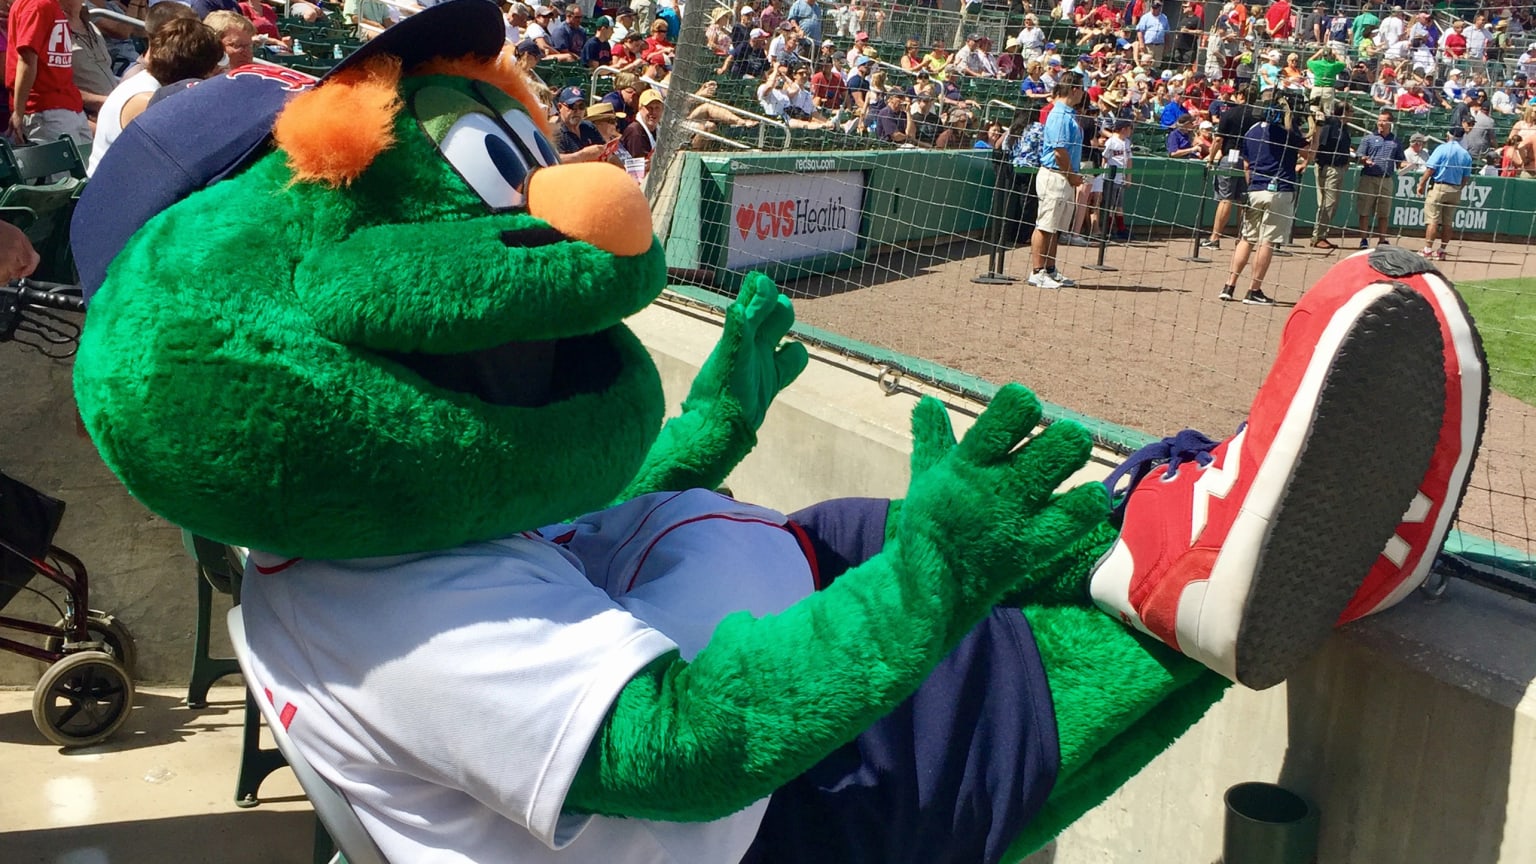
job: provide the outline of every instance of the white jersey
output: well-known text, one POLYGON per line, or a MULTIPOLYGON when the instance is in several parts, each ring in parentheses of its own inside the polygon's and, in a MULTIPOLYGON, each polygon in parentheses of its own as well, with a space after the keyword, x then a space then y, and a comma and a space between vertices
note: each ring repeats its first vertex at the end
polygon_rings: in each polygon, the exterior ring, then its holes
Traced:
POLYGON ((675 648, 688 659, 705 646, 719 621, 736 610, 759 616, 779 613, 814 590, 810 566, 783 515, 702 491, 653 494, 557 527, 436 553, 334 561, 287 560, 257 552, 250 557, 242 600, 256 687, 276 703, 296 746, 343 792, 386 857, 395 862, 517 862, 521 864, 685 864, 738 862, 755 837, 767 799, 714 823, 673 823, 568 814, 561 809, 581 761, 619 691, 645 666, 675 648))
POLYGON ((90 155, 87 164, 87 175, 92 174, 111 145, 122 134, 121 113, 126 104, 132 97, 157 91, 162 85, 146 70, 141 70, 124 79, 107 95, 98 114, 95 133, 90 155))
POLYGON ((1123 185, 1127 182, 1125 178, 1131 166, 1132 151, 1130 139, 1121 139, 1118 135, 1111 135, 1105 142, 1103 146, 1103 155, 1105 166, 1115 166, 1117 170, 1115 179, 1116 185, 1123 185))

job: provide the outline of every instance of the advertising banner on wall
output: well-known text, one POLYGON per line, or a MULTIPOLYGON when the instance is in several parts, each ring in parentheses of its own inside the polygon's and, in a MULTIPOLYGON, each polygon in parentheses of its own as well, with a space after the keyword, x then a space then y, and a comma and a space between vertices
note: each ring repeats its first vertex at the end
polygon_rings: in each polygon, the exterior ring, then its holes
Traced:
POLYGON ((733 179, 726 268, 738 270, 761 264, 782 262, 854 250, 858 245, 864 190, 864 176, 862 171, 824 171, 811 173, 738 175, 733 179))

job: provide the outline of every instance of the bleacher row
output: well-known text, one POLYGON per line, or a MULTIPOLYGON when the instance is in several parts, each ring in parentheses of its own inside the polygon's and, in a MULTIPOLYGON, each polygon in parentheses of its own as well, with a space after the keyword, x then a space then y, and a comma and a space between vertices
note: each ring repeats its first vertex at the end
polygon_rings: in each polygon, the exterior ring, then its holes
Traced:
MULTIPOLYGON (((314 24, 297 19, 279 19, 279 31, 292 38, 303 53, 284 54, 270 53, 264 59, 319 76, 362 44, 356 28, 344 23, 338 16, 314 24)), ((955 76, 963 97, 978 103, 982 120, 1009 121, 1009 107, 1030 104, 1021 95, 1016 81, 955 76)), ((793 129, 789 144, 796 150, 885 149, 892 145, 864 135, 850 135, 837 130, 815 130, 793 129)), ((1451 111, 1437 108, 1426 114, 1399 112, 1396 128, 1401 139, 1420 132, 1433 142, 1443 141, 1451 120, 1451 111)), ((716 101, 744 111, 760 113, 755 80, 716 76, 716 101)), ((577 63, 541 63, 536 71, 553 92, 567 86, 593 87, 592 71, 577 63)), ((715 134, 750 147, 784 148, 783 132, 777 128, 725 127, 716 128, 715 134)), ((1343 93, 1355 110, 1351 123, 1356 127, 1356 137, 1374 128, 1374 115, 1379 108, 1366 93, 1343 93)), ((1167 130, 1154 123, 1137 123, 1132 140, 1138 152, 1162 152, 1167 130)), ((1048 39, 1059 40, 1068 57, 1088 43, 1077 46, 1075 28, 1063 21, 1041 20, 1048 39)), ((887 26, 884 40, 872 42, 878 59, 888 63, 898 61, 907 37, 887 26)), ((988 14, 975 25, 1013 32, 1023 17, 988 14)), ((1495 114, 1495 146, 1502 144, 1516 117, 1495 114)), ((612 88, 612 78, 600 75, 589 98, 597 99, 612 88)), ((885 67, 892 85, 905 86, 912 79, 899 69, 885 67)), ((854 45, 851 37, 832 37, 840 57, 854 45)))

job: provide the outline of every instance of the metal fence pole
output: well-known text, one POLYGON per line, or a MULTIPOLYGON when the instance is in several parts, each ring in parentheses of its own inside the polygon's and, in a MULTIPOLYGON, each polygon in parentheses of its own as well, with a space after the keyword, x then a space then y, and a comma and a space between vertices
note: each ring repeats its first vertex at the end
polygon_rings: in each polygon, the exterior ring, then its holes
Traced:
POLYGON ((1108 244, 1110 212, 1108 206, 1110 192, 1117 176, 1118 166, 1110 164, 1103 175, 1103 190, 1100 195, 1099 212, 1099 223, 1100 227, 1097 260, 1095 264, 1084 265, 1084 269, 1102 272, 1116 272, 1119 268, 1104 264, 1108 244))
POLYGON ((664 242, 670 230, 671 213, 679 195, 678 182, 682 172, 671 169, 680 150, 688 144, 693 135, 682 122, 687 117, 691 103, 688 95, 698 90, 706 79, 714 55, 703 37, 709 7, 704 2, 687 3, 679 34, 672 73, 668 80, 663 120, 647 177, 646 192, 650 201, 656 233, 664 242))
POLYGON ((1207 196, 1206 186, 1209 175, 1209 164, 1202 161, 1198 214, 1194 227, 1192 242, 1192 250, 1189 256, 1181 256, 1177 260, 1193 263, 1212 263, 1212 259, 1203 257, 1201 253, 1201 243, 1207 196))

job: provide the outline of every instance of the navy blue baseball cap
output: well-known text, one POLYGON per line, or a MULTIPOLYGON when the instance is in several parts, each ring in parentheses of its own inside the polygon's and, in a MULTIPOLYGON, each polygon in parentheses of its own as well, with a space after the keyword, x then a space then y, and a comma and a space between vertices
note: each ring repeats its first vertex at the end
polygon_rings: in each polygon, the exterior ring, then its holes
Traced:
POLYGON ((108 265, 141 227, 162 211, 195 192, 220 181, 249 164, 269 146, 275 118, 290 99, 326 79, 381 54, 398 56, 406 70, 433 58, 474 56, 490 61, 502 51, 504 36, 498 6, 485 0, 449 0, 412 15, 370 40, 320 78, 268 63, 245 66, 186 87, 173 98, 159 101, 124 128, 87 182, 71 223, 71 243, 86 303, 105 281, 108 265))

